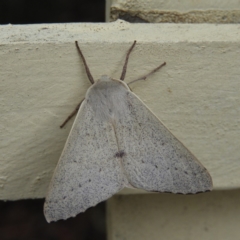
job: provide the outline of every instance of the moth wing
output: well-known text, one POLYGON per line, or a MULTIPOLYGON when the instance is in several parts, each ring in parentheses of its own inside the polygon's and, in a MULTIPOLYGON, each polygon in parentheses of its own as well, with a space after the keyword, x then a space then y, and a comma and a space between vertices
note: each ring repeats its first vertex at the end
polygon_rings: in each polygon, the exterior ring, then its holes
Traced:
POLYGON ((190 193, 204 192, 212 189, 212 180, 210 175, 204 167, 188 149, 173 135, 145 105, 134 93, 128 91, 126 95, 124 104, 126 111, 119 120, 117 126, 117 134, 120 150, 124 152, 123 157, 123 164, 129 182, 133 187, 143 189, 148 191, 167 192, 187 194, 190 193))
POLYGON ((100 121, 95 117, 95 113, 85 100, 81 106, 72 128, 59 161, 53 175, 46 198, 44 206, 44 213, 48 222, 76 216, 79 213, 84 211, 88 208, 110 197, 115 193, 122 189, 124 185, 124 178, 122 173, 122 169, 118 161, 113 157, 118 150, 113 130, 109 123, 100 121))

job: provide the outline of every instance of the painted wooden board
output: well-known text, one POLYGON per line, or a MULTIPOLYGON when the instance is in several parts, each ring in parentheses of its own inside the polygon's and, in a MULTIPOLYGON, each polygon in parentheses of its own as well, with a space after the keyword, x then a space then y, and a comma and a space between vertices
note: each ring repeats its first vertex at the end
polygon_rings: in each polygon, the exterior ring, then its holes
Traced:
MULTIPOLYGON (((232 189, 240 187, 240 150, 239 146, 240 124, 240 70, 239 66, 240 58, 240 25, 217 25, 201 24, 197 25, 179 24, 130 24, 122 21, 111 23, 95 24, 91 23, 73 24, 27 25, 10 25, 0 26, 0 131, 1 135, 0 144, 1 159, 0 164, 0 199, 9 200, 29 198, 40 198, 45 196, 49 182, 66 140, 73 121, 69 122, 65 129, 60 130, 59 126, 84 96, 90 84, 81 61, 75 48, 74 41, 78 40, 86 58, 94 78, 106 74, 115 78, 119 78, 124 60, 125 51, 134 40, 138 41, 136 46, 130 58, 126 81, 129 82, 152 69, 164 61, 168 62, 165 67, 145 81, 140 81, 132 84, 131 88, 179 139, 190 149, 209 171, 213 178, 214 189, 232 189)), ((130 193, 139 193, 132 189, 130 193)))

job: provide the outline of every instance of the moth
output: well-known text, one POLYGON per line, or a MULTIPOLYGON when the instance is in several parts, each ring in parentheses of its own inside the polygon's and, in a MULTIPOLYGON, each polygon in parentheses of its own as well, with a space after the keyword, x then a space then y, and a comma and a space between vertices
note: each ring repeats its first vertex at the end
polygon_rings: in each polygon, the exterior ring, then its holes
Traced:
MULTIPOLYGON (((124 81, 129 56, 135 45, 135 40, 127 53, 120 80, 114 79, 105 75, 101 76, 96 82, 93 78, 76 40, 76 47, 83 61, 87 75, 92 85, 88 90, 83 101, 64 123, 62 126, 79 110, 50 183, 44 206, 44 213, 48 222, 73 217, 98 203, 107 199, 125 187, 142 189, 152 192, 166 192, 186 194, 193 194, 212 190, 212 178, 206 169, 196 158, 163 124, 150 110, 130 89, 124 81)), ((163 63, 145 76, 136 80, 144 79, 155 72, 167 63, 163 63)))

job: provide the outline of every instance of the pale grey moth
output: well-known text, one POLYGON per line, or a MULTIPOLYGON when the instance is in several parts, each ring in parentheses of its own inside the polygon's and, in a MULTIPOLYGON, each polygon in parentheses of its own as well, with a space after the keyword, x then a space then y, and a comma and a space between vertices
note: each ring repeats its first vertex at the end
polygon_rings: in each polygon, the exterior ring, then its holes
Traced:
MULTIPOLYGON (((46 198, 44 206, 44 213, 48 222, 73 217, 98 203, 107 199, 125 187, 137 188, 155 192, 166 192, 186 194, 193 194, 212 190, 212 180, 210 174, 196 158, 163 124, 135 94, 128 87, 124 81, 129 55, 137 41, 135 41, 128 51, 120 80, 105 76, 95 81, 92 76, 77 42, 76 45, 84 63, 88 77, 92 84, 82 102, 59 161, 53 175, 46 198)), ((163 63, 142 79, 161 68, 166 63, 163 63)))

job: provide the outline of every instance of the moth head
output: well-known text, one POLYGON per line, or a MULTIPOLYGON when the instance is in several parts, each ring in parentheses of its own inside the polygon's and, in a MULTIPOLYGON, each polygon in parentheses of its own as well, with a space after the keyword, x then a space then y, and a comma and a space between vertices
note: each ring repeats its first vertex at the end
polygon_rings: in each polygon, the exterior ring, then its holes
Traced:
POLYGON ((98 81, 105 82, 111 81, 112 80, 109 76, 105 75, 103 75, 99 78, 101 79, 98 79, 98 81))

